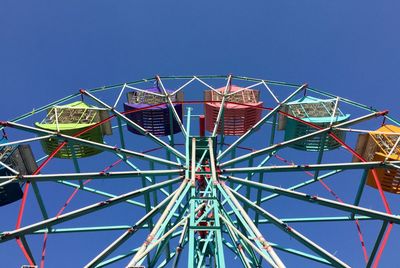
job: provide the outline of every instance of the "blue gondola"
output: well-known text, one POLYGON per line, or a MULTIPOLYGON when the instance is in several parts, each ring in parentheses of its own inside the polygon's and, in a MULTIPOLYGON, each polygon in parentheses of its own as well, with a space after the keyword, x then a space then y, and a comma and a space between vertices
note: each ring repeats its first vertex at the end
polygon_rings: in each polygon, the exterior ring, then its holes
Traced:
MULTIPOLYGON (((31 149, 29 145, 21 145, 17 146, 4 146, 0 147, 0 161, 7 166, 23 175, 32 174, 37 168, 31 149)), ((23 195, 23 193, 19 182, 13 182, 0 186, 0 206, 3 206, 12 203, 21 199, 23 195)), ((15 175, 11 170, 1 165, 0 170, 0 176, 8 176, 15 175)))

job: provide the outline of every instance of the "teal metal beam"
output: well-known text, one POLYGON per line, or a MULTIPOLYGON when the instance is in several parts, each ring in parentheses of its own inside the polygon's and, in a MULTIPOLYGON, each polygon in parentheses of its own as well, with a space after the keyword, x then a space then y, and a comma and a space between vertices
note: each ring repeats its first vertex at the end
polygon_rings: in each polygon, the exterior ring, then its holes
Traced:
MULTIPOLYGON (((277 265, 264 250, 262 250, 258 247, 252 243, 248 237, 242 233, 234 226, 223 216, 221 214, 221 218, 224 223, 239 236, 250 246, 268 262, 272 267, 276 268, 285 267, 284 265, 277 265)), ((267 247, 271 250, 273 250, 271 246, 267 247)))
MULTIPOLYGON (((311 179, 308 180, 287 188, 289 190, 295 190, 306 186, 316 182, 319 180, 325 179, 342 171, 343 170, 334 170, 336 171, 329 172, 317 178, 317 180, 311 179)), ((270 195, 263 198, 261 198, 261 197, 262 191, 261 189, 257 189, 257 198, 255 202, 252 202, 258 205, 265 202, 278 197, 281 195, 276 193, 270 195), (258 201, 260 197, 262 201, 258 202, 258 201)), ((239 184, 236 188, 235 186, 235 191, 237 191, 241 188, 242 184, 239 184)), ((258 214, 256 214, 255 219, 256 224, 257 224, 258 214)), ((220 178, 224 179, 228 176, 225 176, 221 175, 220 178)), ((260 173, 260 177, 263 176, 264 173, 260 173)), ((259 180, 259 184, 264 182, 259 180)), ((233 213, 234 212, 230 212, 229 215, 233 213)), ((247 180, 247 177, 244 179, 247 180)), ((223 201, 226 202, 226 201, 227 200, 223 201)))
POLYGON ((367 216, 372 218, 395 223, 400 225, 400 216, 396 215, 393 215, 361 207, 339 202, 316 196, 309 195, 307 194, 270 185, 266 184, 262 184, 255 182, 244 180, 239 178, 227 176, 227 180, 246 185, 262 189, 269 192, 276 193, 295 199, 328 207, 348 212, 352 212, 361 215, 367 216))
POLYGON ((290 248, 281 246, 277 244, 270 242, 271 246, 276 249, 294 255, 304 258, 320 263, 331 266, 332 264, 323 258, 310 254, 297 250, 290 248))
MULTIPOLYGON (((167 238, 167 237, 171 236, 176 229, 183 225, 187 221, 190 216, 190 214, 188 214, 184 217, 178 222, 164 233, 164 234, 153 241, 148 245, 147 246, 145 250, 141 252, 140 249, 138 252, 133 259, 133 260, 138 259, 136 260, 140 260, 135 264, 132 262, 129 263, 127 267, 132 268, 134 268, 140 265, 144 257, 148 255, 149 252, 159 245, 159 244, 164 242, 167 238)), ((153 263, 149 265, 153 268, 154 264, 155 263, 153 263)))
POLYGON ((172 267, 175 268, 177 268, 184 245, 187 240, 186 238, 188 233, 188 221, 186 221, 185 226, 184 226, 179 240, 176 248, 174 260, 172 267))
POLYGON ((352 170, 359 169, 382 168, 388 168, 388 164, 400 164, 400 161, 389 161, 385 163, 378 161, 372 161, 370 162, 364 162, 344 163, 322 164, 300 165, 294 165, 272 166, 251 167, 235 168, 228 168, 220 170, 223 173, 247 173, 249 172, 258 173, 289 172, 302 172, 306 171, 337 170, 346 170, 350 169, 352 170))
MULTIPOLYGON (((141 170, 135 165, 130 161, 127 159, 125 155, 116 153, 118 154, 115 154, 122 160, 130 167, 137 172, 141 172, 141 170)), ((154 184, 154 180, 155 180, 154 176, 150 177, 151 176, 144 176, 145 179, 151 183, 154 184)), ((160 189, 159 189, 165 196, 169 196, 169 192, 162 188, 160 189)), ((153 162, 150 162, 150 167, 153 167, 152 166, 153 162)), ((160 173, 160 175, 164 175, 164 173, 160 173)), ((154 169, 150 168, 150 170, 152 170, 154 169)), ((142 183, 143 181, 143 176, 142 178, 142 183)), ((168 171, 165 172, 168 173, 168 171)), ((142 187, 144 187, 143 184, 142 187)), ((171 190, 172 192, 172 189, 171 190)))
MULTIPOLYGON (((249 233, 251 237, 256 237, 255 242, 258 248, 262 253, 261 255, 267 257, 266 260, 271 263, 278 267, 286 267, 276 254, 262 234, 259 230, 255 225, 252 220, 242 207, 239 202, 234 196, 228 187, 223 183, 217 184, 218 188, 223 196, 228 200, 228 203, 235 214, 246 229, 249 233)), ((242 234, 237 234, 242 237, 242 234)), ((227 223, 225 218, 224 222, 227 223)), ((232 228, 233 230, 238 229, 232 228)))
MULTIPOLYGON (((362 194, 364 189, 368 174, 369 170, 364 170, 360 183, 358 189, 357 193, 355 198, 354 205, 358 206, 360 202, 362 194)), ((354 215, 356 214, 352 213, 352 217, 356 216, 354 215)))
POLYGON ((143 225, 154 217, 158 211, 166 205, 172 197, 171 195, 165 199, 153 209, 149 212, 133 225, 128 227, 127 230, 114 241, 105 249, 100 253, 85 266, 85 268, 94 267, 101 262, 106 258, 126 241, 140 229, 143 225))
MULTIPOLYGON (((325 222, 342 222, 346 221, 365 220, 376 220, 376 219, 366 216, 356 216, 353 218, 350 216, 334 216, 330 217, 316 217, 296 218, 281 218, 280 220, 284 222, 285 223, 306 223, 325 222)), ((260 220, 259 223, 262 224, 270 224, 271 222, 267 220, 260 220)))
POLYGON ((13 239, 20 236, 32 233, 45 227, 50 227, 60 223, 65 222, 90 213, 115 205, 129 199, 142 195, 148 191, 167 186, 167 185, 177 183, 183 179, 180 177, 172 180, 159 183, 149 186, 145 188, 129 192, 116 197, 81 208, 61 215, 56 217, 51 218, 11 231, 5 231, 0 234, 0 243, 13 239))
MULTIPOLYGON (((255 189, 257 190, 256 199, 256 205, 260 205, 262 200, 261 201, 262 195, 262 190, 260 189, 255 189)), ((259 178, 258 182, 261 183, 263 183, 264 179, 264 173, 260 173, 262 174, 259 174, 259 178)), ((256 213, 255 218, 255 223, 257 227, 259 223, 259 214, 256 213)))
POLYGON ((70 180, 103 179, 113 179, 128 178, 148 176, 179 175, 183 173, 185 169, 176 169, 170 170, 166 170, 149 170, 127 171, 105 172, 72 173, 54 174, 21 175, 15 176, 0 176, 0 182, 12 179, 14 178, 16 182, 17 181, 24 182, 29 181, 33 182, 50 181, 65 180, 63 181, 70 180))
POLYGON ((35 194, 35 196, 39 205, 39 207, 41 211, 43 218, 46 219, 48 218, 48 214, 43 201, 40 191, 36 183, 35 182, 31 182, 31 184, 35 194))
MULTIPOLYGON (((104 261, 97 265, 96 268, 104 267, 114 263, 120 261, 133 255, 137 253, 139 249, 140 248, 136 248, 132 250, 123 254, 118 255, 114 257, 104 261)), ((181 231, 175 233, 171 236, 174 237, 179 236, 181 233, 181 231)))
MULTIPOLYGON (((330 266, 332 265, 331 263, 324 259, 320 257, 310 254, 297 250, 279 245, 275 243, 270 242, 270 245, 274 248, 280 251, 284 252, 297 256, 304 258, 323 264, 330 266)), ((231 248, 234 246, 228 243, 225 243, 226 246, 233 251, 233 249, 231 248)), ((255 265, 254 265, 250 267, 254 267, 255 265)), ((255 266, 257 267, 259 267, 259 266, 255 266)))
MULTIPOLYGON (((57 183, 68 186, 74 188, 79 188, 79 190, 89 192, 94 194, 111 198, 117 197, 118 196, 107 192, 92 188, 85 186, 84 185, 82 189, 79 184, 74 183, 67 181, 58 180, 57 183)), ((140 207, 144 208, 145 206, 143 203, 136 201, 128 199, 129 200, 125 200, 124 202, 140 207)))
POLYGON ((381 242, 386 231, 388 224, 387 220, 382 223, 382 226, 379 233, 374 245, 373 249, 369 257, 368 262, 366 266, 368 268, 370 268, 372 265, 381 242))
MULTIPOLYGON (((260 167, 267 163, 270 159, 272 155, 274 152, 264 158, 261 162, 257 167, 260 167)), ((239 191, 243 186, 244 185, 238 185, 235 189, 235 191, 239 191)), ((224 200, 222 203, 223 206, 227 201, 228 200, 224 200)), ((223 175, 219 175, 219 177, 223 178, 225 176, 223 175)), ((248 177, 244 178, 247 180, 248 180, 248 177)), ((256 173, 250 173, 253 175, 256 173)), ((230 174, 231 176, 234 174, 230 174)), ((232 187, 232 185, 229 186, 232 187)))
MULTIPOLYGON (((295 190, 306 186, 314 183, 320 180, 322 180, 332 176, 341 172, 343 171, 341 170, 335 170, 322 175, 315 179, 313 178, 295 185, 288 188, 286 189, 291 190, 295 190)), ((272 194, 270 195, 265 197, 261 199, 261 203, 262 203, 280 196, 279 194, 272 194)), ((260 174, 260 175, 261 176, 263 173, 260 174)), ((260 190, 261 192, 261 189, 257 189, 260 190)))
MULTIPOLYGON (((348 99, 340 97, 340 101, 351 105, 355 107, 361 108, 365 110, 372 111, 377 111, 369 106, 352 101, 348 99)), ((277 81, 267 80, 266 83, 270 85, 276 85, 294 88, 296 88, 300 86, 299 84, 285 82, 277 81)), ((331 98, 335 98, 338 97, 332 94, 315 88, 307 87, 307 90, 321 95, 327 97, 331 98)), ((257 82, 260 81, 264 81, 262 80, 257 78, 253 78, 238 76, 234 76, 235 79, 240 79, 240 80, 257 82)))
MULTIPOLYGON (((234 254, 238 255, 241 260, 244 267, 249 268, 256 266, 257 268, 257 261, 258 260, 254 259, 252 261, 248 259, 243 249, 243 240, 242 240, 236 235, 232 229, 227 226, 227 228, 226 228, 230 238, 234 244, 236 246, 231 245, 226 241, 224 239, 224 244, 230 249, 232 250, 234 254)), ((224 214, 229 222, 230 219, 225 212, 225 214, 224 214)))
POLYGON ((138 251, 129 263, 127 267, 134 267, 141 264, 142 258, 143 253, 146 252, 147 248, 152 241, 159 238, 164 231, 166 226, 181 203, 183 198, 190 187, 190 185, 187 178, 185 178, 177 190, 173 195, 167 206, 160 217, 152 230, 138 251))
POLYGON ((101 150, 115 153, 115 152, 151 161, 153 161, 167 165, 176 166, 180 166, 180 164, 175 162, 171 162, 157 157, 146 154, 140 153, 130 150, 120 148, 83 139, 59 133, 25 125, 13 122, 8 121, 4 123, 4 124, 13 128, 22 130, 40 135, 54 135, 53 139, 54 138, 63 141, 70 141, 85 145, 86 146, 94 148, 101 150))
POLYGON ((232 164, 247 160, 247 159, 257 157, 257 156, 269 153, 273 151, 281 149, 299 141, 307 139, 326 133, 330 132, 336 128, 347 126, 367 120, 382 115, 382 112, 376 112, 347 121, 334 125, 330 127, 327 127, 305 135, 273 145, 254 152, 243 155, 220 164, 220 167, 232 165, 232 164))
MULTIPOLYGON (((219 228, 215 232, 215 238, 214 240, 216 252, 215 260, 217 267, 225 267, 225 259, 223 249, 222 228, 219 211, 218 203, 215 201, 211 201, 213 209, 214 217, 214 225, 219 228)), ((212 186, 212 196, 217 198, 217 189, 215 185, 217 182, 216 160, 214 154, 213 138, 208 138, 208 147, 210 158, 209 162, 211 171, 211 179, 209 185, 212 186)))
MULTIPOLYGON (((80 96, 80 93, 75 93, 46 105, 33 110, 11 120, 14 122, 20 121, 40 112, 45 111, 55 105, 58 105, 65 102, 80 96)), ((99 92, 112 90, 120 88, 126 85, 133 85, 151 82, 155 81, 155 77, 149 77, 149 78, 132 81, 105 86, 88 89, 87 91, 94 93, 99 92)), ((297 88, 301 86, 301 85, 294 83, 290 83, 278 81, 266 80, 255 78, 248 77, 238 76, 233 75, 232 77, 237 80, 257 82, 264 82, 269 85, 277 85, 292 88, 297 88)), ((204 75, 200 76, 160 76, 161 79, 166 80, 184 80, 191 79, 190 82, 191 82, 195 79, 217 79, 226 78, 226 75, 204 75)), ((376 110, 366 105, 361 104, 345 98, 340 97, 340 101, 365 110, 372 111, 376 111, 376 110)), ((330 98, 335 98, 336 96, 330 93, 311 87, 307 87, 307 90, 330 98)), ((390 120, 399 125, 400 123, 394 119, 389 116, 385 116, 390 120)), ((186 83, 185 86, 190 83, 186 83)))
POLYGON ((20 238, 19 236, 20 241, 24 247, 26 252, 33 263, 35 265, 36 263, 34 257, 27 241, 26 240, 25 236, 21 236, 20 238))
MULTIPOLYGON (((64 228, 57 228, 41 229, 34 232, 31 234, 39 234, 39 235, 47 233, 50 234, 55 234, 72 233, 89 232, 108 231, 125 230, 129 229, 132 225, 113 225, 111 226, 105 226, 85 227, 64 228)), ((146 225, 142 225, 144 226, 140 228, 145 228, 149 227, 146 225)))
POLYGON ((237 192, 232 191, 233 194, 255 211, 267 219, 279 229, 284 232, 288 234, 302 244, 322 257, 326 259, 336 267, 351 267, 339 259, 305 236, 293 228, 289 226, 278 218, 273 215, 251 201, 237 192))
MULTIPOLYGON (((158 262, 163 250, 165 250, 166 257, 167 256, 169 256, 171 252, 169 247, 169 243, 171 238, 172 233, 172 231, 170 235, 165 236, 165 233, 170 231, 173 227, 177 228, 185 214, 187 213, 188 204, 187 204, 176 219, 174 223, 170 222, 169 222, 161 235, 163 235, 158 240, 162 240, 159 244, 151 260, 148 265, 150 267, 154 267, 155 263, 157 263, 158 262)), ((187 225, 188 220, 186 216, 186 221, 184 221, 184 223, 183 230, 187 225)), ((147 255, 147 259, 149 259, 150 255, 148 253, 147 255)))

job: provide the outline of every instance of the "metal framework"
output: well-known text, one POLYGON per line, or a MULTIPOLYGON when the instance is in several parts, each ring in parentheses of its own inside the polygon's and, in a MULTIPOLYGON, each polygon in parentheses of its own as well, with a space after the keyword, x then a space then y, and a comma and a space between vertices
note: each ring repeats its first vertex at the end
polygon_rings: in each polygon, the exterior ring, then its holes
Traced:
MULTIPOLYGON (((400 123, 383 111, 310 87, 306 84, 295 84, 231 75, 217 76, 161 76, 87 90, 83 90, 8 121, 0 122, 4 134, 0 148, 28 143, 32 146, 38 167, 30 174, 19 173, 11 164, 0 161, 1 167, 8 170, 8 174, 0 174, 0 188, 10 184, 20 183, 24 193, 21 200, 9 206, 0 207, 2 218, 0 222, 0 244, 2 252, 13 252, 12 241, 16 241, 25 258, 14 258, 13 263, 44 267, 46 262, 46 246, 57 245, 57 234, 79 234, 84 241, 86 233, 97 233, 99 239, 109 237, 96 252, 82 247, 74 258, 83 262, 71 266, 100 267, 112 266, 141 267, 253 267, 320 266, 349 267, 354 266, 377 267, 380 261, 400 249, 386 246, 392 228, 400 223, 398 212, 399 195, 385 193, 380 184, 377 171, 400 169, 400 160, 386 157, 382 162, 364 158, 355 151, 356 134, 370 131, 356 128, 366 122, 375 129, 385 120, 398 127, 400 123), (158 102, 141 109, 145 110, 162 105, 170 110, 170 123, 175 120, 181 131, 167 136, 159 137, 133 121, 127 115, 136 111, 123 111, 124 96, 128 93, 137 92, 140 96, 155 83, 160 87, 162 93, 152 93, 158 102), (73 134, 63 133, 57 128, 53 131, 39 127, 33 123, 46 117, 46 110, 55 111, 64 104, 82 99, 111 115, 97 120, 84 130, 73 134), (288 112, 286 105, 306 95, 313 99, 330 99, 330 123, 322 125, 314 124, 293 112, 288 112), (240 136, 224 135, 224 115, 228 105, 263 111, 261 119, 240 136), (313 130, 301 136, 285 140, 284 133, 278 131, 278 119, 288 118, 313 130), (234 82, 244 94, 251 89, 257 90, 262 104, 257 106, 235 101, 231 87, 234 82), (204 120, 200 120, 206 102, 217 104, 219 108, 212 131, 205 133, 204 120), (89 140, 84 134, 105 124, 111 125, 113 132, 101 142, 89 140), (318 151, 295 150, 291 145, 314 137, 321 137, 318 151), (93 159, 82 159, 73 151, 77 144, 101 152, 93 159), (51 139, 57 141, 55 150, 43 156, 39 142, 51 139), (341 110, 355 114, 345 121, 334 121, 341 105, 341 110), (324 145, 327 136, 341 146, 328 151, 324 145), (63 159, 57 159, 56 154, 66 146, 71 153, 63 159), (185 113, 182 121, 175 109, 177 103, 183 105, 185 113), (365 187, 368 173, 374 181, 376 188, 365 187), (204 90, 217 97, 210 100, 201 100, 204 90), (48 194, 52 189, 63 192, 59 198, 48 194), (79 219, 88 218, 89 226, 81 226, 79 219), (347 133, 346 143, 336 133, 347 133), (186 100, 175 98, 184 91, 186 100), (141 135, 136 135, 126 130, 128 126, 141 135), (42 220, 28 217, 33 214, 41 216, 42 220), (71 201, 80 208, 69 209, 71 201), (362 232, 364 224, 369 226, 367 232, 362 232), (361 243, 358 250, 352 247, 361 243), (33 245, 44 244, 40 249, 33 245), (15 210, 19 216, 14 220, 15 210), (351 246, 352 252, 345 252, 351 246)), ((328 113, 313 105, 313 114, 328 113)), ((398 139, 391 148, 387 148, 390 155, 398 144, 398 139)), ((49 268, 58 265, 49 261, 49 268)))

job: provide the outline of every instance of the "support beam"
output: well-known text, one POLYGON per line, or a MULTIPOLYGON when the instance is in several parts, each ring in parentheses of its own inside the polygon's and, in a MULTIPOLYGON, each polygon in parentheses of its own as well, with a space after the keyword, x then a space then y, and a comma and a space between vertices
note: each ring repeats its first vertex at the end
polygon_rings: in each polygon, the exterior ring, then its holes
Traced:
MULTIPOLYGON (((156 79, 159 84, 160 85, 165 97, 167 98, 167 101, 170 111, 172 111, 173 117, 177 122, 184 136, 186 136, 188 135, 185 129, 172 101, 170 96, 171 96, 166 90, 160 77, 157 74, 156 79)), ((174 120, 171 120, 171 125, 173 121, 174 120)), ((172 127, 171 130, 172 132, 172 127)))
POLYGON ((258 229, 255 225, 252 220, 244 210, 229 188, 224 184, 226 183, 220 183, 218 188, 219 188, 221 192, 226 194, 229 198, 244 220, 244 223, 248 225, 248 226, 254 233, 257 238, 257 241, 261 244, 263 249, 265 249, 277 267, 285 267, 285 266, 281 260, 272 248, 258 229))
POLYGON ((186 192, 188 188, 188 180, 186 177, 183 181, 177 190, 174 194, 172 199, 169 202, 167 206, 150 233, 147 238, 139 249, 138 251, 129 263, 127 267, 134 267, 140 262, 141 258, 139 258, 146 250, 149 245, 153 240, 155 238, 157 238, 157 234, 160 234, 160 230, 168 223, 172 212, 173 214, 177 207, 176 205, 177 201, 181 199, 186 192))
MULTIPOLYGON (((335 170, 330 172, 329 172, 322 175, 317 178, 316 179, 312 178, 308 180, 295 185, 291 186, 286 189, 290 190, 296 190, 319 181, 319 180, 323 180, 334 175, 339 173, 343 171, 341 170, 335 170)), ((261 203, 262 203, 280 196, 279 194, 272 194, 270 195, 265 197, 261 199, 261 203)))
POLYGON ((256 246, 244 235, 234 226, 223 216, 221 215, 220 217, 223 222, 233 231, 239 236, 259 254, 273 267, 275 268, 279 268, 279 266, 272 261, 268 256, 267 257, 263 251, 262 251, 256 246))
MULTIPOLYGON (((59 184, 74 188, 79 188, 79 190, 84 191, 98 195, 103 196, 110 198, 113 198, 118 196, 104 191, 103 191, 89 187, 85 186, 85 185, 82 187, 78 184, 67 181, 63 181, 61 180, 56 182, 59 184)), ((144 208, 145 206, 143 203, 136 201, 128 199, 129 200, 123 201, 129 204, 144 208)))
POLYGON ((13 128, 22 130, 40 135, 54 135, 54 138, 63 141, 70 141, 101 150, 115 153, 119 153, 140 158, 146 160, 153 161, 167 165, 180 167, 181 165, 178 163, 169 161, 153 156, 146 154, 141 153, 130 150, 120 148, 83 139, 59 133, 25 125, 9 121, 2 124, 13 128))
POLYGON ((256 157, 260 155, 266 154, 276 150, 278 150, 297 142, 300 141, 311 138, 315 136, 330 132, 338 127, 349 126, 370 119, 374 117, 381 116, 384 112, 375 112, 370 114, 337 124, 333 126, 320 129, 308 134, 289 140, 276 144, 254 152, 243 155, 220 164, 220 167, 227 166, 231 165, 235 163, 247 160, 247 159, 256 157))
POLYGON ((73 180, 101 179, 113 179, 128 178, 150 176, 156 176, 177 175, 181 174, 185 171, 182 169, 175 169, 173 170, 149 170, 129 171, 101 172, 72 173, 50 174, 25 175, 11 176, 0 176, 0 182, 6 181, 11 179, 15 179, 13 181, 25 182, 28 181, 34 182, 49 181, 57 181, 62 180, 66 181, 73 180))
POLYGON ((31 250, 29 246, 27 241, 26 240, 25 236, 23 236, 19 237, 19 238, 26 251, 26 253, 32 261, 35 266, 36 263, 31 250))
POLYGON ((235 191, 231 191, 233 194, 245 203, 251 208, 263 216, 282 231, 288 234, 295 239, 305 246, 313 251, 322 257, 328 260, 336 267, 351 267, 345 263, 309 239, 293 228, 289 226, 278 218, 259 206, 254 204, 248 199, 235 191))
POLYGON ((211 136, 213 137, 217 136, 218 128, 224 113, 225 107, 226 98, 228 93, 230 92, 232 75, 228 75, 227 80, 227 82, 223 93, 222 100, 220 104, 220 110, 219 108, 218 114, 216 120, 214 124, 214 128, 211 136))
POLYGON ((335 201, 320 197, 310 195, 300 192, 288 190, 280 187, 274 186, 267 184, 261 184, 256 182, 248 181, 239 178, 228 176, 226 180, 262 189, 269 192, 276 193, 295 199, 300 200, 311 203, 313 203, 332 208, 361 215, 367 216, 372 218, 395 223, 400 225, 400 216, 377 211, 361 207, 335 201))
POLYGON ((159 204, 149 212, 133 225, 114 241, 105 249, 100 253, 85 266, 85 268, 94 267, 101 262, 106 258, 133 235, 148 221, 156 215, 160 209, 166 205, 173 196, 173 194, 170 195, 170 196, 165 199, 159 204))
POLYGON ((183 228, 180 238, 178 242, 178 246, 176 247, 175 256, 172 268, 177 268, 178 266, 179 261, 181 252, 182 252, 184 243, 187 235, 188 225, 188 221, 186 221, 185 225, 183 228))
POLYGON ((159 183, 137 190, 100 202, 66 213, 59 216, 54 217, 11 231, 5 231, 0 234, 0 243, 13 239, 20 236, 32 233, 45 227, 50 227, 60 223, 68 221, 87 214, 115 205, 131 198, 139 196, 149 191, 153 190, 173 184, 179 182, 183 178, 179 177, 172 180, 167 181, 159 183))
POLYGON ((377 238, 375 242, 374 246, 368 260, 366 267, 369 268, 371 267, 375 258, 376 254, 377 253, 382 240, 388 226, 388 222, 386 221, 384 221, 381 228, 377 238))
MULTIPOLYGON (((135 248, 135 249, 129 251, 123 254, 121 254, 109 259, 102 262, 98 265, 95 267, 98 268, 105 267, 116 262, 120 261, 133 255, 137 252, 139 248, 135 248)), ((177 232, 172 235, 173 238, 178 236, 182 233, 181 232, 177 232)))
POLYGON ((223 173, 247 173, 251 172, 256 173, 262 173, 285 172, 299 172, 310 171, 333 170, 345 170, 349 169, 353 170, 358 169, 383 168, 388 168, 388 164, 400 164, 400 161, 389 161, 385 163, 378 161, 373 161, 369 162, 365 162, 345 163, 321 164, 301 165, 294 165, 272 166, 251 167, 237 168, 228 168, 220 170, 223 173))
POLYGON ((50 134, 52 135, 48 135, 37 137, 15 141, 10 142, 0 143, 0 148, 2 147, 9 146, 20 145, 18 144, 29 143, 35 141, 45 140, 46 139, 51 138, 55 135, 50 134))

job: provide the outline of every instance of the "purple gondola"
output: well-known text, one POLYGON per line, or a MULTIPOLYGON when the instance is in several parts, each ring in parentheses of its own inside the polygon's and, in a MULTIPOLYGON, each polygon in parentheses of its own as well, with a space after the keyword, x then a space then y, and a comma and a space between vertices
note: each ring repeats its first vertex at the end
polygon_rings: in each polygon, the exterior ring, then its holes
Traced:
MULTIPOLYGON (((160 88, 156 87, 144 90, 147 92, 139 91, 128 92, 128 102, 124 103, 124 111, 127 112, 126 116, 131 120, 145 129, 149 132, 157 136, 165 136, 181 132, 179 125, 173 114, 170 107, 166 104, 167 98, 160 95, 164 95, 163 91, 160 88), (162 103, 161 105, 155 106, 155 105, 162 103)), ((181 121, 183 116, 183 107, 182 103, 174 103, 174 107, 181 121)), ((180 92, 170 96, 172 102, 179 102, 183 101, 183 94, 180 92)), ((144 134, 128 124, 128 130, 133 133, 141 135, 144 134)), ((169 94, 174 91, 166 90, 169 94)))

